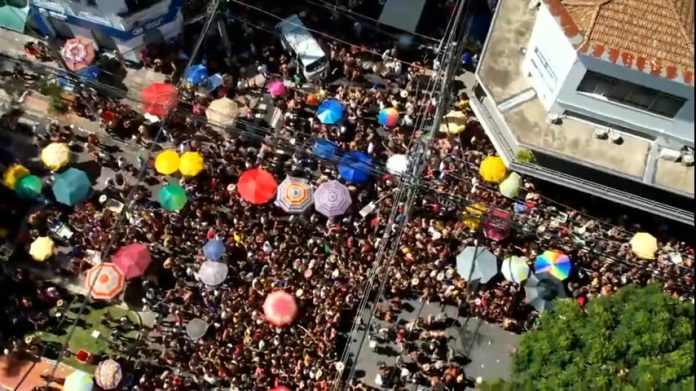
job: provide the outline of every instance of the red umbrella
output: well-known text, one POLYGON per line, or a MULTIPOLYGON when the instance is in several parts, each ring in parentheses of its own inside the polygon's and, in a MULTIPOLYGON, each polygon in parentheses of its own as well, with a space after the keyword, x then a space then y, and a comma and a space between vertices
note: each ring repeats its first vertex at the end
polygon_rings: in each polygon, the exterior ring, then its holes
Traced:
POLYGON ((154 83, 146 87, 142 92, 142 107, 145 112, 160 117, 166 116, 169 111, 177 106, 178 102, 178 97, 176 88, 174 85, 167 83, 154 83))
POLYGON ((151 257, 149 249, 145 245, 138 243, 134 243, 120 248, 112 257, 112 261, 120 271, 124 274, 127 279, 131 279, 137 277, 142 276, 151 262, 151 257))
POLYGON ((271 391, 290 391, 292 390, 285 386, 278 386, 268 390, 271 391))
POLYGON ((282 290, 277 290, 268 295, 263 305, 263 310, 267 320, 272 324, 279 327, 291 324, 297 315, 298 309, 294 296, 282 290))
POLYGON ((257 168, 256 168, 245 171, 240 177, 237 184, 237 188, 242 198, 248 202, 255 204, 263 204, 273 199, 277 190, 277 183, 272 175, 263 169, 257 168))

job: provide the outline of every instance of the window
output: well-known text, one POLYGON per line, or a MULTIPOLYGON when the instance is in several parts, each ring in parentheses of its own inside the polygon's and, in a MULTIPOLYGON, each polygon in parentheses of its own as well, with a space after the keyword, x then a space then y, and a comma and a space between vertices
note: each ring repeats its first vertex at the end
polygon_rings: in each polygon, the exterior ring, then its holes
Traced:
POLYGON ((668 94, 660 91, 590 71, 587 71, 577 89, 577 91, 601 96, 609 100, 670 118, 673 118, 686 102, 686 99, 668 94))
POLYGON ((86 3, 89 6, 96 7, 97 5, 96 0, 87 0, 86 3))

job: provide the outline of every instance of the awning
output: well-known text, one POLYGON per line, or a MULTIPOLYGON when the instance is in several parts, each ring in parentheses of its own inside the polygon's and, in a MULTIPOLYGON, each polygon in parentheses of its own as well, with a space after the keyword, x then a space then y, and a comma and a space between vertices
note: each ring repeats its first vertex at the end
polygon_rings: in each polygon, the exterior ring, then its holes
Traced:
POLYGON ((28 6, 21 8, 10 6, 2 6, 0 9, 0 27, 3 27, 7 29, 22 33, 24 33, 26 22, 30 8, 28 6))

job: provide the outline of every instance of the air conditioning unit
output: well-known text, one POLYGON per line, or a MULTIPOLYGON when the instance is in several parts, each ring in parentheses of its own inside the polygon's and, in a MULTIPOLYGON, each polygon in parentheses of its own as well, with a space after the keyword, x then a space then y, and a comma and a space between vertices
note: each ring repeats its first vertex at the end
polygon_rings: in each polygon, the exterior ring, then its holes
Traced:
POLYGON ((681 153, 678 151, 671 149, 664 148, 660 150, 660 159, 672 162, 676 162, 681 157, 681 153))

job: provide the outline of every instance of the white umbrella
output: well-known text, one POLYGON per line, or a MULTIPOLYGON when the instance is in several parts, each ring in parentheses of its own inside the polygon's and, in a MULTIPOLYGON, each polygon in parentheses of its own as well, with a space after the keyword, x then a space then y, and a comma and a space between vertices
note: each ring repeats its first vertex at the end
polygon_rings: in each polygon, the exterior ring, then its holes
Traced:
POLYGON ((515 256, 511 256, 503 260, 501 271, 506 280, 517 283, 520 283, 524 281, 528 278, 530 273, 530 269, 524 257, 515 256))
POLYGON ((407 172, 409 164, 409 159, 406 155, 402 154, 395 154, 388 158, 386 165, 387 169, 390 174, 397 175, 402 175, 407 172))
POLYGON ((202 263, 200 268, 198 272, 198 276, 201 281, 207 285, 214 286, 221 284, 227 276, 228 272, 228 268, 227 264, 221 262, 217 262, 208 260, 202 263))
POLYGON ((479 281, 484 284, 491 280, 498 272, 497 257, 486 248, 478 246, 467 246, 456 258, 456 269, 458 274, 467 281, 481 280, 479 281))
POLYGON ((194 318, 189 321, 186 326, 186 332, 189 337, 193 340, 197 340, 203 337, 207 331, 209 325, 205 321, 199 318, 194 318))

